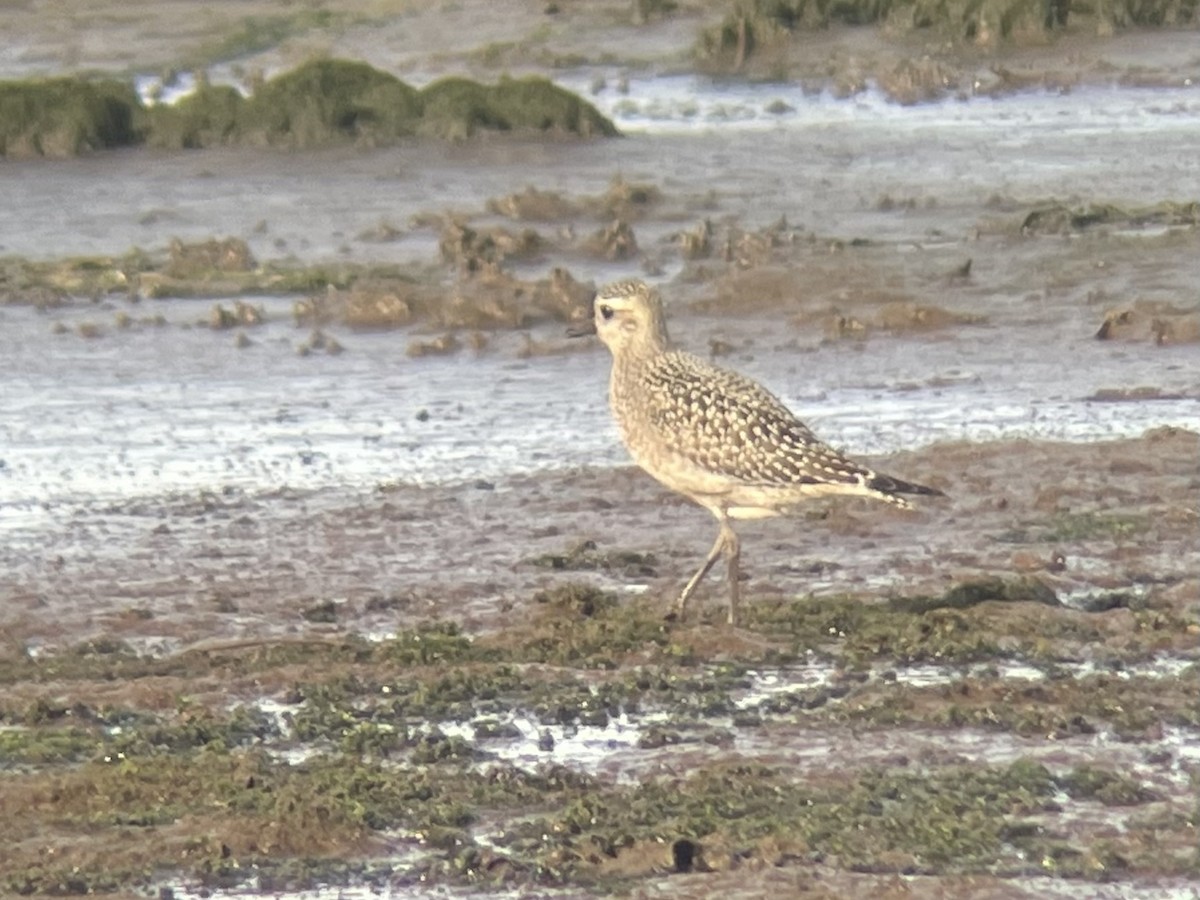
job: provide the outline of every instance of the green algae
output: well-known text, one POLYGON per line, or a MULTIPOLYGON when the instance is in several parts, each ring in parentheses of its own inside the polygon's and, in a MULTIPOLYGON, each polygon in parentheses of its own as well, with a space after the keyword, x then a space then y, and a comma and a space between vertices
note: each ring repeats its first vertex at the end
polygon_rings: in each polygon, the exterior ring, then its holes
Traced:
POLYGON ((87 80, 64 77, 60 78, 0 82, 0 157, 69 157, 88 152, 137 144, 144 138, 145 111, 131 85, 111 80, 87 80))
POLYGON ((190 242, 172 241, 163 253, 134 248, 124 255, 105 257, 70 257, 53 260, 33 260, 22 257, 0 257, 0 290, 4 303, 33 305, 44 308, 66 306, 105 297, 119 297, 133 300, 176 298, 234 299, 241 297, 315 294, 331 289, 348 290, 361 283, 411 285, 418 276, 411 269, 393 264, 324 263, 306 264, 286 261, 256 262, 243 241, 234 238, 190 242))
MULTIPOLYGON (((1151 816, 1160 796, 1130 776, 1095 763, 1053 773, 1028 759, 1007 766, 894 763, 880 769, 841 765, 802 780, 791 767, 740 760, 732 746, 748 730, 769 741, 775 729, 972 728, 1056 737, 1107 731, 1135 741, 1165 726, 1200 728, 1200 667, 1187 668, 1169 681, 1117 671, 1068 678, 1046 662, 1040 682, 991 677, 985 668, 948 683, 919 687, 847 670, 827 685, 769 694, 749 709, 736 699, 756 685, 755 667, 818 655, 854 668, 878 662, 1006 660, 1024 652, 1062 658, 1062 637, 1083 644, 1100 617, 1038 602, 1038 589, 1020 579, 965 582, 935 597, 748 602, 748 632, 666 624, 654 604, 624 601, 591 585, 569 581, 543 593, 503 632, 470 636, 452 622, 431 622, 376 643, 353 639, 235 643, 151 660, 103 636, 56 655, 0 658, 0 682, 10 687, 0 705, 0 803, 65 849, 54 863, 14 839, 13 822, 0 823, 0 841, 21 851, 0 863, 0 891, 129 890, 168 870, 215 885, 235 886, 253 877, 276 888, 423 878, 458 884, 572 884, 600 893, 623 889, 673 866, 673 847, 685 841, 703 866, 831 864, 849 870, 940 874, 1037 871, 1092 879, 1130 870, 1187 874, 1199 871, 1190 816, 1151 816), (543 726, 606 726, 618 717, 656 713, 633 749, 642 754, 721 752, 720 762, 698 760, 670 774, 654 763, 616 783, 551 767, 529 773, 489 754, 488 743, 516 738, 506 721, 515 709, 543 726), (1140 811, 1141 825, 1105 842, 1078 840, 1038 824, 1054 813, 1062 793, 1076 802, 1140 811), (230 693, 260 695, 266 686, 288 704, 286 733, 254 704, 229 704, 230 693), (422 853, 398 869, 375 855, 401 837, 422 853), (474 722, 477 741, 467 741, 446 723, 474 722), (162 707, 162 690, 178 691, 174 705, 162 707), (288 749, 301 749, 303 762, 287 762, 288 749)), ((584 545, 565 553, 585 568, 598 561, 584 545)))
MULTIPOLYGON (((96 890, 144 884, 165 868, 226 886, 264 876, 275 888, 398 877, 365 850, 379 833, 407 835, 425 854, 404 875, 473 885, 492 881, 568 883, 606 892, 671 865, 672 846, 692 841, 708 866, 834 861, 853 870, 947 873, 1033 869, 1095 879, 1154 858, 1156 842, 1191 833, 1188 817, 1149 821, 1131 837, 1097 848, 1045 832, 1028 817, 1053 814, 1059 790, 1080 801, 1140 808, 1157 796, 1129 777, 1093 764, 1055 775, 1028 759, 1006 766, 892 766, 797 779, 791 768, 730 760, 688 767, 686 776, 640 775, 620 785, 551 767, 532 774, 489 758, 486 747, 511 709, 522 709, 543 724, 603 726, 618 714, 661 708, 670 717, 641 736, 639 753, 710 744, 726 748, 739 728, 768 729, 773 721, 895 723, 940 727, 982 725, 1036 734, 1052 714, 1088 717, 1092 729, 1114 722, 1118 733, 1162 723, 1200 725, 1196 668, 1185 672, 1170 692, 1154 679, 1096 676, 1017 685, 977 678, 925 689, 848 676, 833 686, 770 697, 749 712, 740 711, 732 695, 751 686, 753 661, 700 666, 655 616, 639 617, 603 591, 572 584, 546 594, 532 616, 503 635, 467 636, 452 624, 435 622, 374 645, 356 641, 210 649, 160 661, 141 660, 118 642, 96 640, 67 655, 73 667, 54 667, 49 656, 28 664, 53 669, 55 699, 0 704, 1 721, 22 726, 1 744, 20 765, 0 782, 5 807, 27 811, 43 835, 90 830, 86 848, 75 844, 55 866, 22 854, 0 863, 0 888, 25 891, 96 890), (310 751, 305 762, 293 765, 265 750, 279 742, 278 725, 252 705, 221 709, 182 700, 171 711, 93 707, 71 700, 72 684, 155 682, 186 673, 185 690, 245 678, 256 684, 273 671, 287 674, 291 740, 310 751), (479 721, 482 745, 440 731, 437 722, 479 721), (941 711, 974 699, 981 715, 944 718, 941 711), (143 834, 138 853, 124 836, 131 827, 143 834), (614 621, 627 616, 637 624, 623 633, 614 621), (567 648, 547 649, 550 634, 567 648)), ((1177 853, 1159 868, 1184 873, 1196 863, 1177 853)), ((887 613, 915 619, 962 610, 887 613)), ((828 618, 812 625, 830 639, 828 618)))
POLYGON ((341 60, 315 60, 274 78, 259 87, 246 102, 240 142, 280 145, 301 149, 325 145, 336 140, 362 141, 378 143, 413 134, 422 111, 417 91, 393 76, 363 63, 341 60))
POLYGON ((1099 638, 1098 626, 1078 617, 1038 617, 1007 615, 994 607, 1031 600, 1043 607, 1052 595, 1036 580, 986 580, 958 585, 939 597, 897 597, 879 604, 848 596, 745 605, 745 627, 777 638, 785 637, 793 641, 793 652, 819 651, 856 666, 881 657, 903 663, 934 662, 968 662, 996 658, 1053 658, 1059 640, 1066 639, 1082 642, 1099 638))
POLYGON ((986 47, 998 42, 1042 44, 1071 27, 1098 30, 1134 27, 1190 27, 1197 19, 1197 5, 1191 0, 1095 0, 1057 0, 1049 3, 1036 0, 737 0, 719 24, 702 30, 693 53, 700 66, 721 71, 739 71, 753 58, 778 54, 796 34, 823 30, 835 26, 882 25, 892 35, 929 34, 961 44, 977 44, 986 47))
POLYGON ((614 573, 624 577, 656 577, 657 561, 653 554, 630 550, 600 551, 594 541, 584 540, 574 544, 561 553, 546 553, 525 561, 530 564, 539 567, 562 571, 598 571, 614 573))
POLYGON ((929 726, 940 728, 977 728, 1058 739, 1107 731, 1122 739, 1139 740, 1163 725, 1191 728, 1200 727, 1200 672, 1193 667, 1165 685, 1162 679, 1141 676, 1125 677, 1105 674, 1031 681, 993 682, 981 676, 964 677, 945 684, 920 687, 900 684, 868 685, 852 692, 842 704, 831 705, 811 715, 822 721, 868 724, 874 727, 929 726))
POLYGON ((817 860, 837 856, 861 871, 976 871, 1010 858, 1023 816, 1049 808, 1055 781, 1042 766, 1020 760, 1011 766, 952 769, 933 775, 869 769, 854 777, 817 785, 798 782, 786 768, 738 762, 705 766, 685 777, 667 778, 578 800, 556 816, 533 819, 503 835, 501 847, 522 847, 535 834, 552 845, 543 851, 562 875, 595 869, 639 844, 663 846, 661 864, 666 863, 670 845, 681 838, 700 843, 710 864, 725 868, 734 858, 776 864, 788 857, 817 860))
POLYGON ((486 85, 461 77, 444 78, 430 84, 420 92, 422 114, 419 130, 423 134, 450 140, 463 140, 482 130, 550 132, 594 136, 615 137, 619 131, 589 103, 542 77, 531 76, 524 78, 502 78, 496 85, 486 85))
POLYGON ((96 737, 88 731, 74 728, 51 729, 41 728, 35 730, 25 729, 0 731, 0 772, 19 766, 58 764, 78 761, 96 755, 98 742, 96 737))
POLYGON ((463 78, 445 79, 419 91, 394 76, 362 62, 336 59, 315 59, 258 85, 248 98, 233 88, 202 83, 196 92, 174 104, 144 105, 130 84, 80 77, 0 82, 0 156, 19 157, 39 156, 60 157, 140 144, 173 149, 192 149, 216 146, 274 146, 303 149, 350 143, 377 147, 418 133, 461 141, 483 130, 569 134, 587 137, 617 136, 616 127, 587 101, 541 77, 505 78, 491 86, 463 78))
POLYGON ((1099 540, 1109 540, 1118 541, 1147 533, 1152 524, 1145 516, 1121 513, 1084 512, 1058 514, 1045 521, 1027 524, 1010 529, 996 536, 996 540, 1008 543, 1066 543, 1099 540))
POLYGON ((215 86, 204 83, 193 93, 182 98, 175 104, 156 107, 153 117, 154 128, 147 136, 147 143, 151 146, 169 149, 196 149, 222 146, 235 143, 239 140, 239 125, 243 116, 244 98, 235 88, 228 86, 215 86))
MULTIPOLYGON (((296 766, 278 762, 259 751, 226 752, 208 749, 199 752, 126 757, 48 776, 16 775, 0 784, 6 800, 33 802, 38 824, 44 831, 65 833, 83 827, 102 834, 134 827, 159 836, 155 849, 107 846, 103 857, 64 852, 59 867, 32 864, 27 851, 14 852, 0 867, 0 887, 23 892, 53 892, 69 872, 83 884, 144 883, 153 869, 178 868, 201 877, 220 870, 238 882, 258 868, 276 872, 276 883, 286 880, 278 871, 287 859, 354 859, 368 834, 402 828, 416 839, 473 824, 482 810, 535 810, 580 791, 590 782, 561 770, 535 774, 505 768, 501 773, 478 772, 461 766, 461 754, 437 750, 413 757, 413 764, 400 767, 333 754, 296 766), (198 830, 194 838, 180 839, 178 826, 192 821, 198 830)), ((429 747, 455 747, 454 742, 430 740, 429 747)), ((13 823, 0 826, 3 836, 11 841, 13 823)))
POLYGON ((938 609, 964 609, 989 601, 1014 603, 1021 602, 1031 602, 1051 606, 1059 605, 1055 592, 1044 582, 1034 577, 1024 576, 1008 579, 997 576, 993 576, 964 582, 954 586, 938 597, 899 597, 890 599, 888 605, 890 609, 904 612, 923 613, 938 609))
POLYGON ((1056 780, 1060 787, 1074 799, 1094 799, 1107 806, 1126 806, 1139 805, 1161 799, 1160 795, 1131 778, 1097 766, 1085 765, 1073 769, 1056 780))

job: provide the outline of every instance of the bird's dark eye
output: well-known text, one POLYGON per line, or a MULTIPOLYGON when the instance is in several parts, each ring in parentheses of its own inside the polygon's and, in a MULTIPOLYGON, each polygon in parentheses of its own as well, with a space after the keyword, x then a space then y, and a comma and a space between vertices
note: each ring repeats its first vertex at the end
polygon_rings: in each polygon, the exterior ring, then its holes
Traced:
POLYGON ((614 311, 612 307, 607 305, 600 305, 599 311, 602 318, 606 320, 611 320, 614 315, 614 311))

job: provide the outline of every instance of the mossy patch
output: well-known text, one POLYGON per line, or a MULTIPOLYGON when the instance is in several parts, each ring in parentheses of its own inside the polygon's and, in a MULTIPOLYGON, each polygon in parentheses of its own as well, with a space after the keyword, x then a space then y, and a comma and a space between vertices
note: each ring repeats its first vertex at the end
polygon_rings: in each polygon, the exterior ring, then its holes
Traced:
POLYGON ((1056 514, 1045 521, 1014 527, 996 536, 999 541, 1015 543, 1066 543, 1096 540, 1110 540, 1117 541, 1145 533, 1153 525, 1145 516, 1126 513, 1084 512, 1056 514))
POLYGON ((592 105, 544 78, 532 76, 518 79, 504 78, 494 85, 485 85, 465 78, 451 77, 432 82, 419 93, 422 106, 421 133, 451 140, 462 140, 482 130, 551 132, 589 136, 616 136, 618 132, 610 121, 598 113, 592 105))
POLYGON ((623 853, 642 859, 641 875, 668 864, 674 842, 684 838, 701 846, 707 866, 721 868, 747 864, 781 865, 790 860, 837 858, 861 871, 969 871, 1015 859, 1014 835, 1020 832, 1021 817, 1048 807, 1055 783, 1044 767, 1022 761, 1007 767, 976 767, 928 775, 868 770, 853 778, 811 785, 797 782, 785 768, 735 762, 706 766, 686 776, 656 781, 571 803, 556 817, 538 818, 503 835, 501 847, 521 848, 536 834, 552 844, 547 856, 559 873, 616 868, 623 853), (657 860, 647 859, 640 849, 649 845, 662 847, 657 860))
POLYGON ((1137 739, 1163 724, 1192 728, 1200 727, 1200 703, 1191 698, 1200 686, 1200 673, 1193 671, 1165 687, 1161 679, 1142 677, 1121 678, 1115 675, 1093 675, 1077 678, 1051 676, 1044 680, 993 681, 984 675, 968 676, 939 685, 869 684, 856 688, 843 704, 823 707, 814 716, 828 721, 869 724, 876 727, 967 727, 1009 732, 1030 737, 1040 736, 1060 739, 1109 731, 1124 739, 1137 739))
POLYGON ((994 576, 963 582, 948 589, 943 595, 936 597, 899 597, 889 600, 889 607, 898 611, 922 613, 937 609, 965 609, 987 601, 1010 602, 1032 602, 1050 606, 1059 606, 1054 590, 1037 578, 1026 576, 1008 579, 994 576))
MULTIPOLYGON (((233 644, 156 660, 136 656, 122 643, 98 638, 72 652, 9 664, 0 673, 9 686, 0 709, 0 756, 8 770, 0 783, 0 803, 17 814, 0 823, 0 841, 16 850, 0 859, 0 889, 29 892, 131 889, 166 871, 227 887, 255 878, 276 888, 423 878, 453 883, 569 884, 609 892, 672 868, 682 840, 699 868, 798 865, 814 859, 851 870, 940 874, 1031 870, 1098 878, 1127 867, 1186 874, 1187 854, 1161 849, 1183 844, 1192 827, 1185 817, 1152 820, 1101 847, 1042 827, 1063 793, 1080 802, 1139 809, 1160 799, 1138 781, 1095 763, 1054 774, 1029 759, 1002 766, 899 762, 877 769, 838 764, 818 777, 798 777, 794 767, 741 760, 732 745, 743 728, 765 737, 772 727, 837 728, 970 726, 1063 736, 1109 727, 1124 737, 1161 725, 1200 727, 1195 667, 1171 682, 1113 674, 1010 683, 980 674, 942 685, 914 687, 865 676, 767 697, 752 709, 733 700, 750 687, 763 650, 717 665, 709 662, 718 640, 706 626, 671 631, 656 615, 588 585, 569 582, 540 596, 535 607, 503 633, 469 636, 451 623, 431 623, 387 640, 233 644), (637 754, 721 750, 721 756, 666 774, 661 766, 634 769, 619 783, 550 766, 531 772, 498 761, 488 743, 520 738, 506 723, 515 709, 543 725, 604 727, 618 716, 667 713, 639 736, 637 754), (283 720, 228 696, 274 689, 289 709, 283 720), (52 862, 13 830, 31 828, 61 849, 52 862), (421 851, 414 862, 392 864, 398 839, 421 851), (445 725, 476 722, 474 742, 445 725), (164 706, 160 693, 171 684, 180 697, 164 706), (287 762, 288 749, 304 749, 303 762, 287 762), (109 700, 104 706, 86 699, 98 690, 109 700)), ((757 628, 771 621, 835 647, 855 631, 1012 606, 985 601, 975 606, 915 613, 875 604, 881 619, 855 619, 848 601, 825 610, 755 605, 757 628)), ((745 647, 726 637, 721 653, 745 647)), ((1047 616, 1062 611, 1032 603, 1047 616)))
POLYGON ((228 86, 215 86, 204 84, 193 93, 182 98, 173 105, 156 107, 153 116, 154 127, 147 136, 148 145, 170 149, 193 149, 221 146, 238 142, 240 122, 244 115, 244 98, 235 88, 228 86))
POLYGON ((146 108, 131 85, 111 80, 92 80, 82 77, 0 82, 0 156, 20 157, 37 156, 66 157, 97 150, 144 144, 176 150, 228 145, 273 146, 302 149, 346 142, 380 146, 418 133, 460 141, 482 130, 549 132, 594 137, 616 136, 616 127, 585 100, 541 77, 508 79, 489 86, 464 78, 447 78, 419 91, 392 75, 361 62, 335 59, 315 59, 259 85, 248 98, 233 88, 201 84, 196 92, 173 105, 155 104, 146 108))
POLYGON ((393 76, 363 63, 343 60, 316 60, 274 78, 259 87, 245 104, 242 142, 276 144, 299 148, 320 146, 339 140, 378 142, 391 140, 414 133, 422 111, 416 90, 393 76))
POLYGON ((132 145, 142 141, 147 123, 144 109, 132 86, 112 80, 88 80, 64 77, 38 80, 0 82, 0 157, 69 157, 92 151, 132 145))
POLYGON ((791 640, 795 651, 819 651, 855 665, 876 659, 891 659, 901 663, 932 662, 968 662, 1000 657, 1053 658, 1060 641, 1080 642, 1098 639, 1101 631, 1083 616, 1057 612, 1053 592, 1034 579, 988 580, 960 584, 939 597, 898 597, 882 603, 847 597, 814 598, 785 602, 747 604, 744 619, 746 627, 781 640, 791 640), (1019 609, 1004 609, 1013 602, 1022 604, 1019 609), (1035 602, 1033 609, 1025 609, 1026 600, 1035 602))
POLYGON ((593 540, 585 540, 576 543, 560 553, 547 553, 527 560, 528 564, 553 570, 570 571, 594 571, 613 572, 626 577, 655 577, 657 562, 653 554, 630 550, 601 551, 593 540))
POLYGON ((1189 0, 1160 0, 1141 4, 1128 0, 1056 0, 1048 3, 1041 0, 868 0, 751 0, 732 4, 732 9, 719 24, 701 31, 694 55, 702 66, 723 71, 740 71, 750 60, 777 59, 795 34, 841 25, 852 26, 882 24, 893 34, 930 32, 953 41, 988 46, 1000 41, 1019 43, 1040 43, 1078 23, 1093 30, 1132 27, 1187 27, 1197 20, 1197 6, 1189 0))

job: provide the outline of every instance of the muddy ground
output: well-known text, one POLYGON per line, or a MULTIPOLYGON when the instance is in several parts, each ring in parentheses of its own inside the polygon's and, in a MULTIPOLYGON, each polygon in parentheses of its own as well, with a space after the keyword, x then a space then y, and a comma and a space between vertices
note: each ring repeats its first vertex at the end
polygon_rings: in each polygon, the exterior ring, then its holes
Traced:
MULTIPOLYGON (((917 157, 921 132, 858 138, 830 130, 746 142, 716 130, 599 144, 507 140, 309 154, 124 154, 67 162, 6 164, 23 229, 5 229, 5 302, 5 428, 0 502, 0 893, 191 896, 335 889, 399 896, 483 891, 506 896, 1195 897, 1200 876, 1200 406, 1196 159, 1189 139, 1166 127, 1148 153, 1133 132, 1100 133, 1068 148, 969 136, 917 157), (799 518, 743 525, 746 622, 725 628, 719 577, 699 593, 686 623, 661 617, 714 538, 712 519, 624 463, 603 409, 604 350, 562 337, 579 304, 552 269, 574 271, 573 284, 639 273, 663 280, 680 342, 768 380, 840 445, 887 449, 869 461, 948 494, 907 513, 860 502, 816 504, 799 518), (491 403, 509 403, 540 453, 497 465, 460 449, 406 469, 408 458, 491 403), (297 412, 344 402, 349 437, 315 429, 290 469, 268 452, 291 435, 274 414, 287 401, 297 412), (187 271, 169 239, 230 238, 257 260, 187 271), (536 253, 483 258, 459 224, 540 235, 536 253), (615 208, 636 231, 638 250, 622 259, 605 233, 615 208), (160 408, 153 377, 176 370, 198 385, 160 408), (364 331, 351 318, 363 297, 385 320, 364 331), (128 380, 112 396, 87 393, 113 370, 128 380), (189 470, 176 485, 158 474, 181 456, 189 470), (316 339, 314 308, 333 309, 316 339), (296 288, 321 270, 322 290, 296 288)), ((475 3, 292 9, 264 46, 244 4, 117 5, 70 23, 36 2, 0 10, 20 71, 165 67, 224 59, 236 42, 264 69, 320 51, 360 57, 402 73, 492 72, 511 65, 687 68, 695 29, 719 16, 702 4, 631 27, 626 4, 547 14, 539 3, 473 31, 475 3)), ((1186 41, 1076 35, 1056 44, 961 56, 962 71, 1018 66, 1039 84, 1139 77, 1156 86, 1184 83, 1199 63, 1186 41)), ((856 72, 888 68, 909 49, 852 31, 820 46, 856 72)))

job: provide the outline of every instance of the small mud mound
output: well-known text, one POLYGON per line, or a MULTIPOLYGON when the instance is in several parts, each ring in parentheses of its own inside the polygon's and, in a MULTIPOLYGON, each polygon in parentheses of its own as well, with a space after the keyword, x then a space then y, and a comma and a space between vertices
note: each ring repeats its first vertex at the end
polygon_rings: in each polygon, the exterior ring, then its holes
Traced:
POLYGON ((1108 311, 1095 335, 1098 340, 1108 340, 1138 342, 1154 342, 1157 346, 1200 342, 1200 310, 1180 308, 1168 303, 1138 300, 1130 307, 1108 311))
POLYGON ((244 272, 253 270, 257 264, 246 242, 238 238, 212 239, 198 243, 186 243, 176 237, 169 244, 169 259, 162 271, 167 277, 179 279, 194 279, 211 273, 244 272))
POLYGON ((495 270, 460 279, 449 288, 417 284, 399 279, 379 279, 342 290, 330 288, 323 294, 301 300, 294 305, 293 314, 298 324, 323 326, 341 324, 351 328, 373 330, 397 328, 421 322, 438 328, 484 330, 522 328, 543 321, 573 322, 586 317, 594 285, 578 282, 566 269, 554 269, 548 278, 528 281, 495 270))
POLYGON ((628 260, 638 255, 638 244, 632 227, 623 219, 615 219, 608 225, 590 236, 583 244, 583 249, 589 254, 612 261, 628 260))
POLYGON ((224 330, 241 327, 251 327, 261 325, 265 320, 265 313, 261 306, 255 306, 238 300, 230 310, 221 304, 216 304, 211 311, 208 324, 213 330, 224 330))
POLYGON ((541 190, 529 185, 525 190, 502 197, 489 199, 486 204, 487 211, 519 221, 555 221, 572 218, 579 213, 578 205, 555 192, 541 190))
POLYGON ((1025 235, 1068 234, 1104 226, 1133 229, 1151 226, 1180 227, 1193 227, 1200 223, 1200 202, 1181 203, 1166 201, 1153 206, 1138 208, 1123 208, 1113 204, 1095 203, 1077 207, 1071 207, 1061 203, 1053 203, 1033 209, 1026 215, 1020 227, 1020 232, 1025 235))
POLYGON ((444 261, 454 264, 459 271, 468 274, 486 271, 496 271, 508 259, 527 260, 535 256, 543 246, 543 240, 535 230, 527 228, 515 233, 503 228, 494 228, 479 230, 457 221, 449 221, 443 229, 439 241, 439 250, 444 261))

